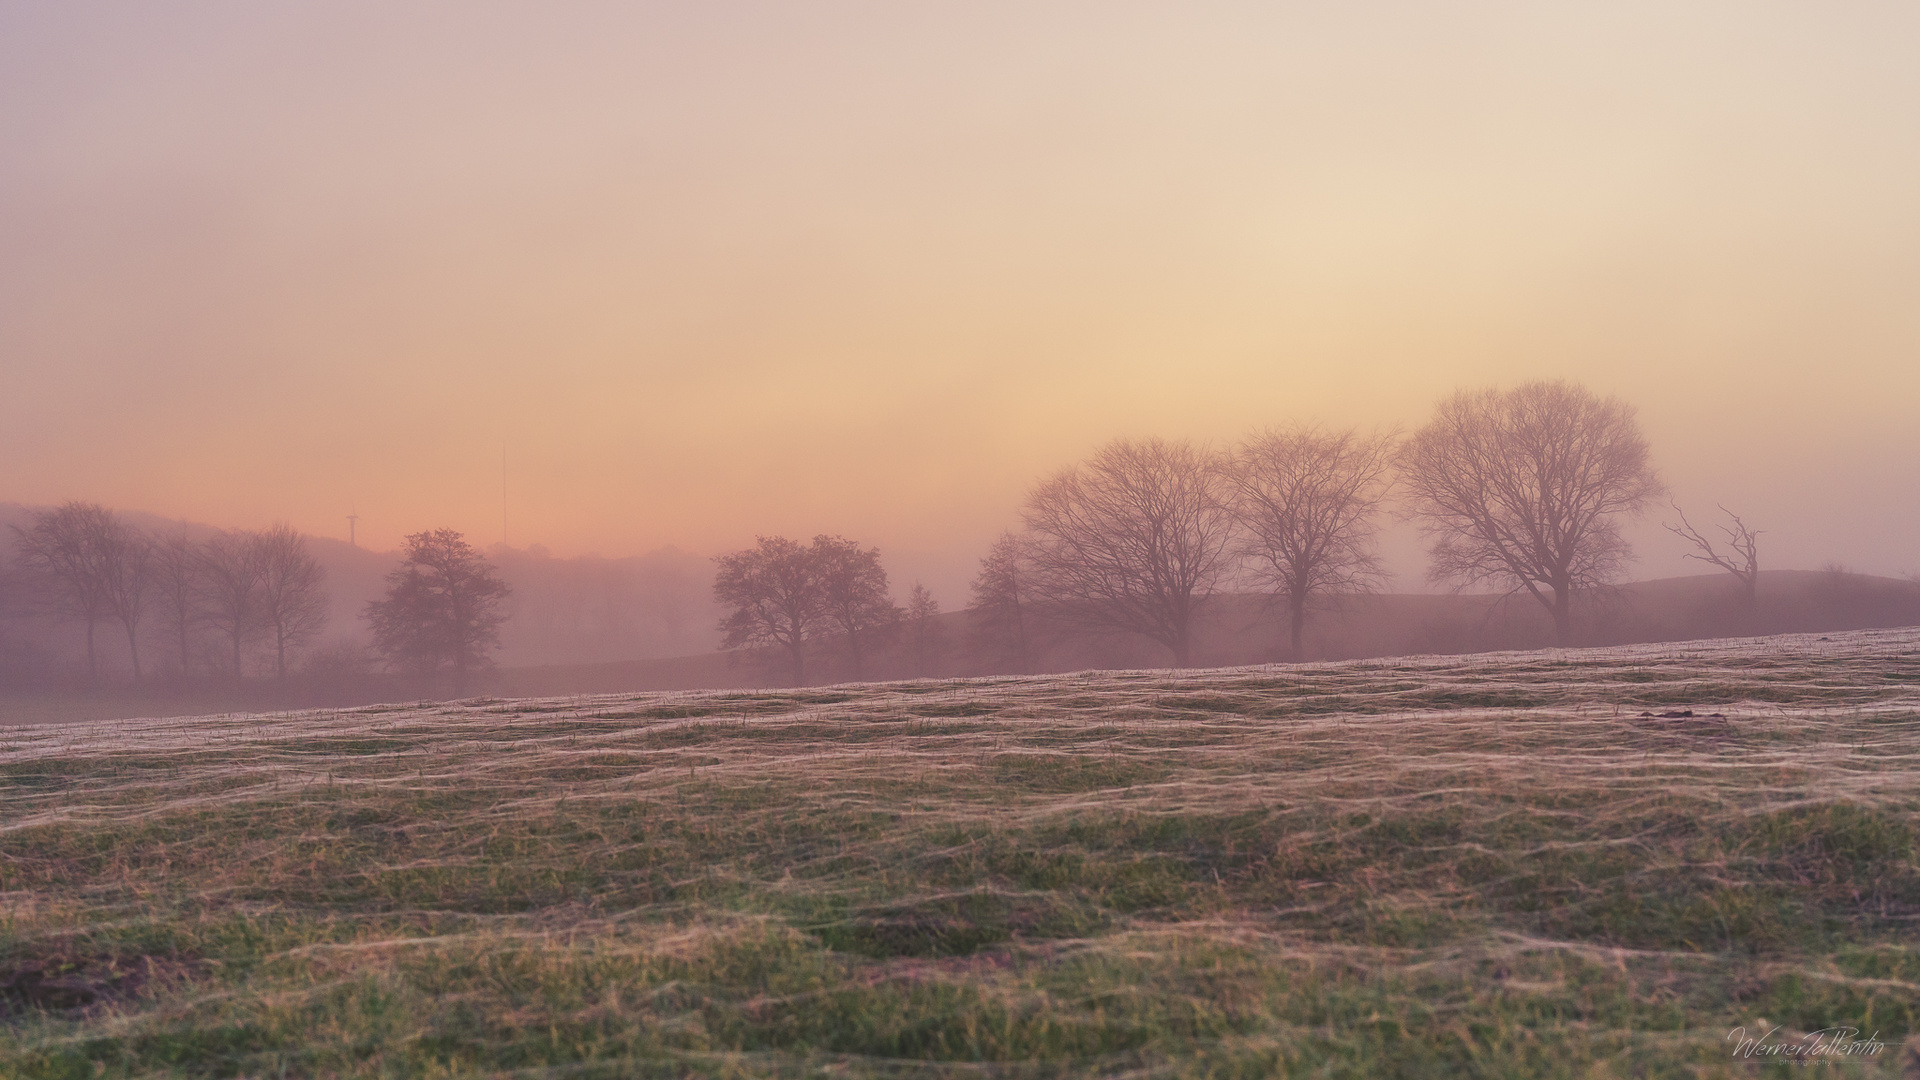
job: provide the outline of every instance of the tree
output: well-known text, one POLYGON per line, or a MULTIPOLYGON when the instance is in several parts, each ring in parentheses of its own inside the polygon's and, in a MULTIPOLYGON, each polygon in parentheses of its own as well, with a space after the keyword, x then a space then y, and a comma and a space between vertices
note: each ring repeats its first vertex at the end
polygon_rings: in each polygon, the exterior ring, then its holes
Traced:
POLYGON ((980 572, 971 584, 973 621, 970 634, 976 649, 989 658, 996 658, 1013 665, 1016 671, 1027 672, 1033 664, 1033 593, 1027 553, 1028 537, 1008 530, 998 537, 981 561, 980 572))
POLYGON ((151 541, 144 533, 110 514, 98 524, 94 540, 99 550, 103 585, 108 608, 122 624, 128 644, 130 661, 134 680, 139 683, 143 678, 138 629, 144 615, 150 594, 151 541))
POLYGON ((325 571, 306 547, 305 537, 286 524, 279 524, 251 536, 259 569, 258 613, 263 630, 273 638, 277 677, 286 678, 288 650, 308 644, 326 626, 327 598, 324 586, 325 571))
POLYGON ((244 678, 246 647, 260 635, 263 626, 261 610, 264 568, 261 564, 261 549, 245 531, 223 531, 208 539, 201 547, 199 563, 200 617, 225 640, 229 653, 231 674, 236 679, 244 678))
POLYGON ((807 548, 785 537, 757 537, 755 547, 716 557, 718 568, 713 588, 716 601, 730 612, 721 620, 722 648, 772 647, 786 652, 795 686, 805 684, 806 650, 827 621, 818 565, 807 548))
POLYGON ((808 550, 820 591, 821 610, 827 622, 844 637, 855 680, 863 677, 866 652, 880 637, 896 630, 902 612, 890 599, 888 578, 882 566, 878 548, 863 549, 855 542, 841 537, 817 535, 808 550))
POLYGON ((1153 439, 1116 441, 1100 449, 1086 463, 1063 470, 1031 492, 1023 517, 1032 538, 1030 557, 1035 591, 1066 618, 1087 628, 1139 633, 1168 647, 1177 667, 1190 664, 1194 614, 1230 565, 1231 519, 1221 499, 1219 467, 1213 456, 1189 443, 1153 439))
POLYGON ((102 618, 118 617, 126 629, 135 677, 140 678, 137 633, 145 591, 145 539, 106 508, 94 503, 71 501, 56 508, 35 513, 28 528, 14 527, 19 562, 28 576, 53 597, 55 607, 84 621, 89 679, 99 679, 95 629, 102 618))
POLYGON ((154 594, 168 636, 173 639, 181 674, 191 674, 193 629, 202 618, 202 597, 206 590, 203 578, 204 560, 200 547, 187 535, 176 532, 162 535, 154 539, 151 550, 151 576, 154 594))
POLYGON ((1631 548, 1619 531, 1620 519, 1638 514, 1663 488, 1649 462, 1649 448, 1630 406, 1566 382, 1529 382, 1509 391, 1462 391, 1440 403, 1434 419, 1403 445, 1397 459, 1400 477, 1431 539, 1431 577, 1461 583, 1496 582, 1527 591, 1551 614, 1558 643, 1571 641, 1573 595, 1612 580, 1631 558, 1631 548))
POLYGON ((915 675, 926 675, 940 658, 946 647, 945 627, 939 622, 940 604, 923 584, 916 582, 910 593, 904 616, 906 642, 915 675))
POLYGON ((1226 475, 1232 509, 1241 531, 1238 552, 1253 565, 1255 579, 1288 604, 1290 654, 1296 662, 1304 659, 1303 641, 1308 602, 1324 593, 1371 591, 1385 578, 1374 550, 1375 517, 1388 486, 1392 443, 1388 436, 1362 437, 1352 431, 1329 433, 1308 427, 1257 434, 1233 453, 1226 475))
POLYGON ((1666 530, 1690 542, 1698 550, 1686 553, 1684 557, 1709 563, 1731 573, 1741 583, 1744 609, 1750 614, 1756 606, 1758 573, 1757 538, 1760 533, 1747 527, 1741 518, 1722 506, 1718 507, 1734 524, 1719 526, 1726 537, 1727 550, 1722 550, 1692 526, 1677 503, 1670 503, 1680 519, 1680 525, 1662 522, 1666 530))
POLYGON ((492 651, 498 646, 500 625, 508 618, 503 604, 511 590, 487 561, 455 530, 444 528, 407 536, 404 562, 389 575, 386 598, 370 602, 365 613, 373 631, 374 649, 390 664, 425 676, 451 670, 455 694, 464 692, 470 672, 492 665, 492 651))

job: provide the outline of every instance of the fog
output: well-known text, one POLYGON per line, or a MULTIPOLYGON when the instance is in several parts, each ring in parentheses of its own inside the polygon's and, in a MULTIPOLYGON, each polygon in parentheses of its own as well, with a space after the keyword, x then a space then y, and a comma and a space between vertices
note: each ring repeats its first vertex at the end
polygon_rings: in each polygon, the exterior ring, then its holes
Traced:
MULTIPOLYGON (((341 541, 353 512, 363 548, 391 552, 406 534, 445 524, 486 545, 622 560, 672 547, 698 562, 766 535, 842 534, 882 548, 898 589, 922 579, 954 610, 986 544, 1010 525, 1034 480, 1125 434, 1229 441, 1273 422, 1412 429, 1453 388, 1565 377, 1636 404, 1663 478, 1689 512, 1723 503, 1765 530, 1769 568, 1920 571, 1920 453, 1909 433, 1920 384, 1920 203, 1920 13, 1905 5, 1589 4, 1115 6, 1110 4, 571 5, 563 16, 507 5, 10 5, 0 12, 0 501, 47 506, 73 498, 222 528, 290 524, 341 541)), ((1634 530, 1640 579, 1694 572, 1653 515, 1634 530)), ((1419 537, 1399 523, 1385 541, 1396 590, 1426 590, 1419 537)))

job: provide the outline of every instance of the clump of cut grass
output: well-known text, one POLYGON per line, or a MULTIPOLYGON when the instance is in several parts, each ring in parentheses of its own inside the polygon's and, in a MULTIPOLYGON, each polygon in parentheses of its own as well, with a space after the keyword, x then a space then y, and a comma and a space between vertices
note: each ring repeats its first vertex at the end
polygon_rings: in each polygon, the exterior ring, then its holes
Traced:
MULTIPOLYGON (((1920 1017, 1920 631, 1883 631, 1791 639, 1178 673, 1109 673, 851 686, 796 692, 614 695, 521 702, 485 701, 18 729, 0 751, 0 1074, 11 1076, 1174 1076, 1746 1076, 1723 1040, 1732 1026, 1855 1027, 1896 1048, 1920 1017), (1640 716, 1698 706, 1725 716, 1709 725, 1640 716)), ((1896 1075, 1893 1052, 1830 1063, 1824 1075, 1896 1075)))

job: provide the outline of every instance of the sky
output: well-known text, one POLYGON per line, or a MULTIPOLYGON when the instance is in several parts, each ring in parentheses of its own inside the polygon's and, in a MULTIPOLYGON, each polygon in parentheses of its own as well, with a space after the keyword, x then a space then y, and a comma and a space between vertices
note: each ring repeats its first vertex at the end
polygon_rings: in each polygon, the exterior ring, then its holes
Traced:
MULTIPOLYGON (((1920 571, 1920 63, 1920 6, 1859 2, 1273 3, 361 3, 70 3, 0 0, 0 502, 92 501, 228 527, 288 523, 380 547, 432 526, 565 554, 737 549, 759 534, 839 533, 881 547, 897 579, 924 578, 954 607, 977 558, 1038 479, 1118 436, 1162 435, 1224 445, 1261 426, 1299 422, 1411 431, 1453 389, 1562 377, 1635 404, 1664 479, 1698 524, 1720 502, 1762 529, 1766 566, 1920 571)), ((1642 578, 1690 572, 1654 513, 1635 530, 1642 578)), ((1422 587, 1418 537, 1395 523, 1385 545, 1401 588, 1422 587)))

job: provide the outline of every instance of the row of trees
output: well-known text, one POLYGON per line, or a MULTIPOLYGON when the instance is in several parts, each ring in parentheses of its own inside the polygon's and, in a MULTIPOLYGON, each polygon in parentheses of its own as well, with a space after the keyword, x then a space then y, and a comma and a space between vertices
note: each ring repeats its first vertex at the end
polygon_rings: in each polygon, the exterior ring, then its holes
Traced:
MULTIPOLYGON (((1431 422, 1406 438, 1302 428, 1260 434, 1221 454, 1179 440, 1120 440, 1037 485, 1026 501, 1023 532, 1006 534, 988 551, 974 585, 976 624, 1016 663, 1028 657, 1038 618, 1091 630, 1139 633, 1165 646, 1182 667, 1191 661, 1196 610, 1227 584, 1263 589, 1287 606, 1291 655, 1300 659, 1309 604, 1325 594, 1368 591, 1384 580, 1373 542, 1388 491, 1396 489, 1429 538, 1432 578, 1462 585, 1489 584, 1532 596, 1550 616, 1559 642, 1571 639, 1575 596, 1614 579, 1632 556, 1619 525, 1664 492, 1631 406, 1565 382, 1533 382, 1508 391, 1462 391, 1440 403, 1431 422)), ((1733 557, 1685 523, 1673 529, 1702 549, 1698 556, 1742 575, 1749 589, 1757 567, 1752 532, 1740 523, 1733 557)))
POLYGON ((175 670, 188 675, 198 667, 221 668, 237 679, 245 674, 250 655, 268 649, 276 673, 285 676, 290 652, 312 641, 326 625, 324 573, 299 533, 281 524, 265 530, 222 532, 201 540, 180 532, 151 534, 97 504, 76 501, 36 513, 26 527, 14 527, 16 563, 31 604, 50 613, 74 617, 84 623, 88 678, 100 678, 99 627, 117 625, 124 634, 129 665, 136 681, 143 679, 142 625, 158 631, 175 670))
MULTIPOLYGON (((148 664, 142 647, 162 646, 165 666, 185 676, 202 670, 240 679, 268 660, 275 675, 284 679, 298 650, 314 642, 326 627, 328 604, 324 569, 309 550, 304 536, 285 524, 262 530, 233 530, 196 538, 183 531, 149 533, 98 504, 77 501, 37 512, 24 527, 13 527, 17 577, 32 608, 49 615, 75 618, 84 625, 88 677, 97 682, 101 675, 100 629, 115 626, 124 636, 128 664, 136 681, 144 680, 148 664)), ((386 594, 366 607, 374 651, 391 669, 418 675, 451 674, 456 688, 463 688, 472 673, 491 664, 509 591, 494 569, 459 533, 444 528, 408 536, 402 563, 389 575, 386 594)))
MULTIPOLYGON (((1430 577, 1461 586, 1490 585, 1537 600, 1562 644, 1572 640, 1576 597, 1615 580, 1633 557, 1620 526, 1665 492, 1631 406, 1568 382, 1531 382, 1509 390, 1462 391, 1440 402, 1431 421, 1408 437, 1304 427, 1260 433, 1222 452, 1165 439, 1118 440, 1036 485, 1024 505, 1022 530, 1005 534, 992 545, 973 584, 972 643, 990 664, 1030 665, 1042 627, 1141 635, 1166 647, 1180 667, 1191 663, 1197 614, 1210 597, 1227 589, 1265 591, 1286 609, 1289 653, 1303 659, 1306 622, 1313 603, 1327 596, 1372 591, 1386 580, 1374 542, 1390 492, 1430 540, 1430 577)), ((928 628, 939 607, 917 586, 911 619, 891 601, 877 551, 839 537, 820 536, 807 546, 777 536, 720 558, 714 594, 727 611, 723 648, 769 648, 784 652, 794 681, 804 681, 812 644, 831 637, 848 653, 856 679, 877 642, 908 624, 928 628)), ((1695 547, 1692 556, 1734 573, 1750 605, 1758 572, 1756 533, 1733 514, 1724 540, 1711 540, 1682 515, 1669 529, 1695 547)))

